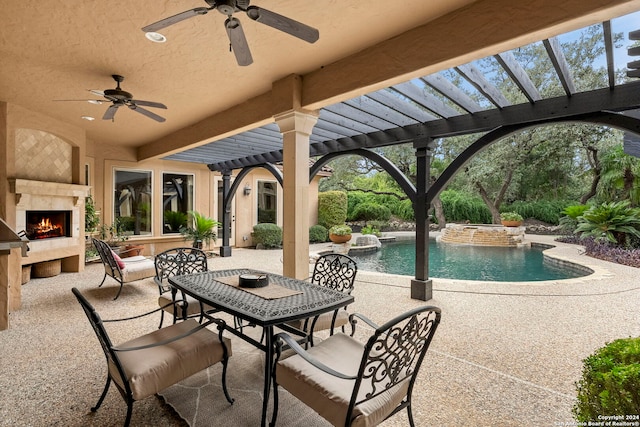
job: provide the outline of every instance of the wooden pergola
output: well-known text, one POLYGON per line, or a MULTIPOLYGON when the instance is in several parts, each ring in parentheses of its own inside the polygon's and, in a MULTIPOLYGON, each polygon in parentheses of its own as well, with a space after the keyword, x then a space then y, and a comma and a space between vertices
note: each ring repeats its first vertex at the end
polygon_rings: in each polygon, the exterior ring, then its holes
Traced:
MULTIPOLYGON (((328 162, 339 156, 356 154, 366 157, 377 163, 393 177, 413 203, 416 220, 416 269, 412 287, 412 298, 431 299, 431 282, 428 275, 428 225, 427 212, 433 199, 460 168, 482 149, 508 135, 526 128, 562 122, 595 123, 624 130, 630 135, 640 135, 640 119, 637 111, 640 106, 640 81, 616 81, 615 70, 628 64, 615 64, 611 21, 600 24, 606 55, 607 78, 602 87, 580 92, 558 37, 542 40, 546 52, 564 92, 561 96, 545 98, 534 84, 525 66, 517 61, 513 51, 502 52, 493 57, 522 94, 523 103, 511 103, 475 63, 467 63, 442 72, 431 74, 319 109, 316 122, 309 135, 309 157, 317 159, 309 174, 309 180, 328 162), (431 184, 429 178, 430 153, 435 139, 475 133, 482 134, 431 184), (370 149, 405 143, 412 143, 415 150, 418 180, 415 185, 391 163, 370 149), (446 75, 455 75, 476 93, 471 97, 466 89, 453 83, 446 75)), ((284 161, 283 134, 279 124, 271 123, 211 143, 170 155, 166 159, 208 164, 209 170, 221 172, 224 177, 224 218, 222 255, 230 255, 229 238, 230 204, 241 180, 232 185, 230 179, 231 171, 240 169, 240 177, 257 167, 269 169, 282 186, 284 178, 275 164, 284 161)), ((637 63, 629 63, 629 77, 635 76, 637 63)), ((626 141, 631 152, 636 140, 630 136, 626 141)), ((640 36, 636 30, 627 36, 636 41, 640 36)))

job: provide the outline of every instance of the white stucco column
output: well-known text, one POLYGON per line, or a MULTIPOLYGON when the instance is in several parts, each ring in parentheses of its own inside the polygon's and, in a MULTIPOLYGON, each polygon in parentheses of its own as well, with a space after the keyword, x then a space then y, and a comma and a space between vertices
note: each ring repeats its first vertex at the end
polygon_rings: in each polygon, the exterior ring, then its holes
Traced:
POLYGON ((288 277, 303 279, 307 278, 309 273, 309 137, 318 117, 316 113, 305 111, 292 111, 277 115, 275 119, 283 136, 283 274, 288 277))

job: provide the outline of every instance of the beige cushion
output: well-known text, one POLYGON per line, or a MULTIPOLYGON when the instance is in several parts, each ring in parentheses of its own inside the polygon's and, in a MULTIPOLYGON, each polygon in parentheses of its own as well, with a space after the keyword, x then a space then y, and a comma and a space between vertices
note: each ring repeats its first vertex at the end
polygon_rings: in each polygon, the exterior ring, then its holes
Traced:
MULTIPOLYGON (((190 296, 185 294, 186 300, 188 305, 187 308, 187 316, 190 316, 200 314, 200 304, 198 300, 190 296)), ((158 297, 158 303, 160 307, 165 307, 164 310, 172 314, 173 314, 174 310, 172 305, 166 306, 168 304, 172 303, 172 298, 170 292, 166 292, 158 297)), ((205 304, 203 304, 204 312, 218 311, 215 308, 205 304)), ((183 304, 179 303, 177 312, 178 316, 182 316, 182 305, 183 304)), ((176 297, 178 299, 182 299, 182 298, 179 292, 176 297)))
POLYGON ((132 257, 123 259, 126 268, 122 269, 123 282, 130 282, 146 278, 155 276, 155 264, 152 259, 148 259, 143 256, 132 257))
MULTIPOLYGON (((154 394, 222 360, 223 356, 223 348, 218 337, 218 333, 205 328, 186 337, 165 345, 147 349, 128 351, 118 351, 117 353, 130 384, 133 398, 139 400, 154 394)), ((199 326, 195 320, 191 319, 158 330, 138 338, 126 342, 117 346, 118 348, 132 347, 156 343, 184 333, 199 326)), ((116 383, 123 387, 123 383, 114 364, 109 360, 109 372, 116 383)), ((231 356, 231 342, 226 336, 224 340, 228 350, 228 355, 231 356)))
MULTIPOLYGON (((329 330, 331 328, 334 312, 326 313, 319 316, 314 326, 314 331, 329 330)), ((334 326, 336 330, 344 325, 348 324, 349 313, 343 309, 339 309, 334 326)), ((304 326, 305 326, 306 319, 302 319, 289 322, 287 323, 293 327, 301 330, 305 330, 304 326)), ((313 318, 308 319, 307 329, 310 330, 313 323, 313 318)))
MULTIPOLYGON (((341 427, 344 423, 355 380, 344 380, 325 373, 307 362, 297 355, 278 362, 276 369, 276 379, 279 384, 334 425, 341 427)), ((335 370, 348 375, 357 375, 364 348, 360 342, 342 333, 338 333, 308 350, 314 358, 335 370)), ((409 381, 406 380, 399 384, 370 400, 355 406, 351 426, 374 426, 381 422, 403 401, 408 389, 409 381)), ((371 389, 364 380, 358 398, 363 398, 371 389)))

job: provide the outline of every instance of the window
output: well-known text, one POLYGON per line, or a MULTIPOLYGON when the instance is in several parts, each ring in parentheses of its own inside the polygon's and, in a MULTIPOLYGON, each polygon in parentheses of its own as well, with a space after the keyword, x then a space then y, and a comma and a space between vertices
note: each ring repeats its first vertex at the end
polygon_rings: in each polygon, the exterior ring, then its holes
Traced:
POLYGON ((258 223, 277 223, 277 182, 258 181, 258 187, 257 196, 258 200, 257 204, 258 214, 258 223))
POLYGON ((193 210, 194 176, 189 174, 185 174, 163 173, 163 233, 168 234, 179 233, 181 227, 187 225, 188 216, 188 212, 193 210))
POLYGON ((150 171, 119 170, 115 170, 114 177, 114 225, 118 226, 123 233, 127 235, 150 235, 152 230, 151 218, 152 200, 152 175, 150 171))

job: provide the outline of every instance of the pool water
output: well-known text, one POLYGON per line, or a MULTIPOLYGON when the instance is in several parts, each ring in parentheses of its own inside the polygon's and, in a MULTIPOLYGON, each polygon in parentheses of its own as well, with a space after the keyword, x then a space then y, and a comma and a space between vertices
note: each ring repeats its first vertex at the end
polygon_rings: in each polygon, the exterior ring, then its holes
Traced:
MULTIPOLYGON (((558 264, 545 259, 540 248, 520 248, 486 247, 444 244, 431 239, 429 247, 429 277, 468 280, 499 281, 538 281, 564 279, 586 276, 590 274, 583 269, 558 264)), ((383 243, 381 248, 376 252, 358 254, 352 251, 349 255, 356 260, 359 270, 374 271, 392 274, 415 275, 415 241, 411 240, 402 241, 383 243)))

